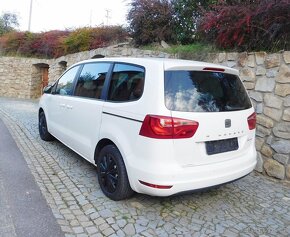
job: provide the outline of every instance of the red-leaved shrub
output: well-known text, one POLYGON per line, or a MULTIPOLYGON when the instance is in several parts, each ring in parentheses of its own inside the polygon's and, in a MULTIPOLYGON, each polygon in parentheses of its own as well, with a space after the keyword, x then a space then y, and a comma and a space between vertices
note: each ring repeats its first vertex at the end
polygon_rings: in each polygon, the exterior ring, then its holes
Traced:
POLYGON ((117 43, 125 40, 127 36, 126 32, 122 27, 116 26, 107 26, 109 27, 86 28, 82 28, 71 31, 51 31, 42 33, 20 32, 10 32, 0 37, 0 52, 5 55, 18 55, 31 57, 54 58, 59 57, 63 55, 106 46, 113 43, 117 43))
POLYGON ((58 57, 64 54, 64 49, 62 46, 64 38, 68 36, 70 32, 68 31, 48 31, 50 32, 38 33, 40 34, 35 34, 35 38, 31 46, 32 54, 38 57, 42 57, 43 56, 51 58, 54 57, 58 57))
POLYGON ((198 29, 201 34, 201 38, 214 43, 218 46, 224 48, 228 48, 242 50, 274 50, 279 49, 290 50, 290 0, 251 0, 253 1, 247 0, 245 1, 236 1, 232 4, 224 3, 227 1, 223 1, 218 4, 213 6, 211 11, 205 12, 198 29))

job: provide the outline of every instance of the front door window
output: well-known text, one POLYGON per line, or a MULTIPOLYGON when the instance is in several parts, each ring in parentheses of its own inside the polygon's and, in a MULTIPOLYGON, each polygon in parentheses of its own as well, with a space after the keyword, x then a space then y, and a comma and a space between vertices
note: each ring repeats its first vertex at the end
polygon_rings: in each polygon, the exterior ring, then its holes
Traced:
POLYGON ((79 68, 79 65, 68 70, 59 80, 57 84, 55 94, 64 95, 71 95, 73 94, 74 80, 79 68))

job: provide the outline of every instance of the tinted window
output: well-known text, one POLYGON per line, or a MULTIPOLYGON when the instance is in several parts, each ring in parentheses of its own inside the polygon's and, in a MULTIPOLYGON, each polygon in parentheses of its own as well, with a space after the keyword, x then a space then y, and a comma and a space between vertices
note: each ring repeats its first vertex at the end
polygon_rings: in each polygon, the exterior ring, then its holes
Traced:
POLYGON ((104 86, 105 79, 110 66, 110 64, 108 63, 88 63, 90 64, 85 64, 80 75, 76 86, 75 95, 78 96, 100 99, 103 86, 104 86))
POLYGON ((77 72, 79 68, 79 66, 77 66, 70 69, 64 74, 62 76, 59 80, 57 84, 55 94, 66 95, 72 95, 73 91, 73 82, 77 72))
POLYGON ((230 111, 247 109, 251 107, 251 102, 239 78, 235 75, 227 74, 218 72, 186 71, 165 71, 165 102, 168 109, 177 111, 196 112, 207 112, 230 111))
POLYGON ((120 101, 118 102, 127 101, 131 101, 139 99, 142 95, 144 86, 144 79, 145 73, 144 68, 132 65, 122 64, 115 64, 113 71, 112 77, 109 88, 108 100, 113 101, 120 101))

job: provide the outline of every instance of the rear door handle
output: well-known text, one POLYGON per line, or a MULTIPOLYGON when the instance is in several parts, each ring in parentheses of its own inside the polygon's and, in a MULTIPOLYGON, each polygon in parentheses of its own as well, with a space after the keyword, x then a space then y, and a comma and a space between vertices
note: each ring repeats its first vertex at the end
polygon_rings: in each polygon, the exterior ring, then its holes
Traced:
POLYGON ((65 108, 66 105, 64 104, 59 104, 59 106, 65 108))
POLYGON ((68 109, 72 109, 74 107, 70 105, 66 105, 67 110, 68 109))

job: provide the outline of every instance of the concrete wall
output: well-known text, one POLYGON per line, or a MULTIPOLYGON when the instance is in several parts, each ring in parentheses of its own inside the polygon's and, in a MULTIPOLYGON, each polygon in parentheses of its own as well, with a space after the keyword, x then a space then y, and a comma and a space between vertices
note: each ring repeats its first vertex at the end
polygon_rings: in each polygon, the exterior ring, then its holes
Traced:
MULTIPOLYGON (((235 68, 240 70, 240 76, 251 97, 257 113, 257 129, 256 144, 258 159, 257 171, 282 180, 290 180, 290 51, 271 54, 263 52, 249 53, 219 53, 207 55, 206 61, 220 64, 235 68)), ((64 56, 57 59, 49 60, 20 58, 4 57, 0 57, 0 96, 23 98, 35 98, 39 96, 39 92, 41 85, 41 72, 40 68, 44 66, 49 66, 49 81, 53 82, 62 74, 65 69, 73 64, 82 60, 98 57, 116 57, 120 56, 133 57, 175 57, 175 55, 171 55, 160 52, 130 48, 123 44, 64 56)))

